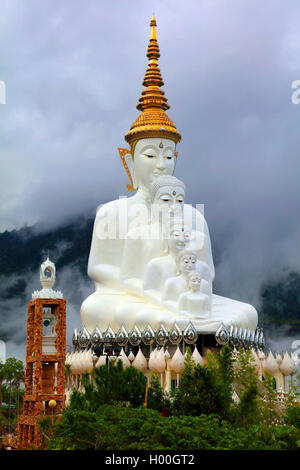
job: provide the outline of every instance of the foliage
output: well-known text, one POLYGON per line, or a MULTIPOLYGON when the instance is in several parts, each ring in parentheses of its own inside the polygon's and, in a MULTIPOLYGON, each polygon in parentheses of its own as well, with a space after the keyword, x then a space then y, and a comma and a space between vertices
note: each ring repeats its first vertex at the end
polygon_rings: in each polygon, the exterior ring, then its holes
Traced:
POLYGON ((216 379, 216 374, 211 368, 203 367, 193 361, 189 350, 185 362, 185 367, 183 372, 171 406, 171 412, 175 415, 185 415, 198 416, 202 414, 209 414, 216 413, 222 415, 223 408, 222 393, 222 388, 216 379))
POLYGON ((178 388, 174 391, 171 401, 162 390, 157 374, 152 375, 148 392, 148 408, 144 406, 146 380, 142 373, 131 367, 124 370, 122 363, 110 363, 95 370, 93 374, 86 374, 83 381, 83 391, 74 391, 71 397, 71 404, 53 424, 48 419, 41 423, 41 431, 51 449, 137 450, 267 450, 300 449, 299 409, 292 401, 284 414, 277 413, 278 404, 271 377, 266 376, 263 386, 255 375, 250 352, 241 351, 234 372, 232 353, 227 347, 221 349, 220 355, 208 355, 208 366, 195 365, 189 350, 178 388), (237 404, 232 401, 233 388, 237 390, 241 401, 237 404), (169 416, 160 412, 169 405, 169 416))
POLYGON ((82 410, 94 412, 104 404, 114 403, 119 401, 127 405, 136 407, 142 405, 145 399, 146 379, 142 372, 133 367, 123 368, 123 362, 119 360, 116 364, 109 360, 108 366, 104 365, 94 370, 92 375, 86 373, 83 378, 83 383, 84 393, 76 390, 71 394, 70 403, 70 407, 75 410, 82 410))
POLYGON ((0 363, 0 418, 2 414, 7 421, 2 420, 2 428, 3 427, 9 431, 13 428, 15 428, 17 423, 17 415, 19 411, 23 396, 23 390, 20 390, 21 385, 24 381, 24 367, 23 362, 14 358, 8 358, 4 364, 0 363), (2 403, 7 403, 8 409, 3 409, 2 403), (6 427, 3 424, 6 421, 6 427))
POLYGON ((300 403, 298 402, 296 403, 289 403, 287 407, 286 407, 284 419, 286 424, 291 425, 295 427, 300 430, 300 403))
POLYGON ((280 415, 281 415, 280 409, 277 397, 277 391, 274 385, 274 378, 266 371, 264 372, 263 391, 263 401, 260 406, 262 414, 262 418, 264 422, 268 425, 272 425, 279 424, 282 420, 280 415))
POLYGON ((221 349, 219 354, 213 354, 208 351, 207 357, 209 369, 215 377, 215 381, 217 385, 218 393, 218 399, 219 399, 222 411, 221 411, 220 415, 225 418, 229 418, 231 412, 234 405, 232 397, 233 393, 234 371, 233 367, 233 363, 232 350, 226 345, 221 349))
POLYGON ((252 352, 249 350, 242 350, 239 351, 237 362, 237 366, 234 378, 235 387, 238 391, 240 400, 235 409, 233 414, 236 424, 246 426, 252 425, 260 421, 261 417, 261 409, 262 399, 259 394, 259 380, 255 373, 255 368, 252 362, 252 352))
POLYGON ((296 449, 300 434, 299 430, 282 426, 265 428, 258 424, 247 427, 232 427, 230 423, 215 415, 187 416, 171 416, 164 419, 159 412, 142 407, 135 409, 118 405, 103 405, 95 413, 79 410, 66 409, 60 422, 55 425, 54 434, 50 441, 50 448, 57 449, 132 450, 194 450, 198 449, 207 450, 247 450, 296 449))
POLYGON ((159 381, 159 377, 157 373, 154 373, 151 375, 150 382, 148 391, 147 406, 150 409, 160 411, 164 408, 165 404, 164 394, 161 386, 159 381))

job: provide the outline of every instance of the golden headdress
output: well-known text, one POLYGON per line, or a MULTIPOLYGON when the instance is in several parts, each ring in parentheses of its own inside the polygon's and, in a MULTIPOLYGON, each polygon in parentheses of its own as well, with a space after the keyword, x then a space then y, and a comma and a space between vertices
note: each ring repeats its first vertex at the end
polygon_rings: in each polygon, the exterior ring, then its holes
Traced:
POLYGON ((143 83, 146 88, 142 93, 138 103, 137 108, 141 113, 131 126, 130 131, 125 134, 125 139, 130 145, 132 150, 135 141, 142 138, 159 137, 171 139, 176 143, 181 140, 181 136, 173 122, 165 112, 170 107, 165 96, 164 92, 160 87, 164 85, 158 63, 158 59, 160 56, 156 32, 156 21, 154 15, 150 23, 151 31, 149 44, 147 54, 149 61, 143 83))
MULTIPOLYGON (((164 85, 158 63, 158 59, 160 56, 156 32, 156 21, 154 15, 150 23, 151 31, 147 54, 149 61, 143 83, 146 88, 142 93, 137 107, 141 112, 137 119, 135 120, 130 129, 125 135, 125 140, 130 144, 130 150, 119 148, 119 153, 131 183, 127 185, 130 192, 136 190, 132 166, 132 160, 136 143, 139 139, 156 137, 165 138, 172 140, 176 143, 181 140, 181 135, 176 128, 174 123, 164 111, 171 107, 167 102, 164 92, 160 87, 164 85)), ((175 155, 177 158, 177 151, 175 155)))

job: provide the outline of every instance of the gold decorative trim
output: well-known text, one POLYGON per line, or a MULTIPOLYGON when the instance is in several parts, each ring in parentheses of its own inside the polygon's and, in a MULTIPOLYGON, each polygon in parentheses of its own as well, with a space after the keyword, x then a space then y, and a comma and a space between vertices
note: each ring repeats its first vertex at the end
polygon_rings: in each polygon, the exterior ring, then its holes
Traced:
POLYGON ((131 192, 135 191, 135 190, 131 173, 128 167, 127 163, 125 159, 125 155, 129 154, 132 155, 130 149, 118 148, 120 158, 121 158, 123 165, 130 180, 131 184, 132 185, 128 184, 126 185, 128 190, 131 192))

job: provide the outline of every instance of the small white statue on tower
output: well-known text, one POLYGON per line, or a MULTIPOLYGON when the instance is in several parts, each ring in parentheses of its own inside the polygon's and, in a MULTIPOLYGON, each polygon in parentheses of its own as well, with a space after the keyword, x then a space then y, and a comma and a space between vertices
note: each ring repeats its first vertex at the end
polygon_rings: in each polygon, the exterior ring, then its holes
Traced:
POLYGON ((34 291, 32 295, 32 299, 41 298, 63 298, 63 295, 61 291, 56 291, 52 289, 56 279, 56 271, 55 264, 50 260, 48 255, 46 260, 41 264, 40 269, 40 281, 43 288, 39 291, 34 291))

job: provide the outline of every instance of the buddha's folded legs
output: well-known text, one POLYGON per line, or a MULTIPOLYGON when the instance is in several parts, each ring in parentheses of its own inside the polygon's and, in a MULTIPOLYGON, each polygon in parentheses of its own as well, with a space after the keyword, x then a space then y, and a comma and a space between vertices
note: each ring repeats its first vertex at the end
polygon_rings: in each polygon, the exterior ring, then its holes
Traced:
POLYGON ((81 315, 82 323, 91 333, 97 325, 101 330, 105 330, 110 324, 116 332, 122 324, 127 329, 131 329, 136 323, 141 330, 149 324, 154 328, 158 328, 160 324, 164 324, 166 328, 171 328, 175 321, 179 327, 183 328, 191 321, 198 331, 215 332, 221 321, 229 327, 231 323, 240 328, 246 328, 255 329, 257 324, 257 313, 254 307, 249 304, 213 294, 212 309, 212 313, 205 318, 193 317, 191 315, 177 314, 169 310, 151 304, 138 297, 118 291, 105 293, 97 290, 84 301, 81 308, 81 315))

